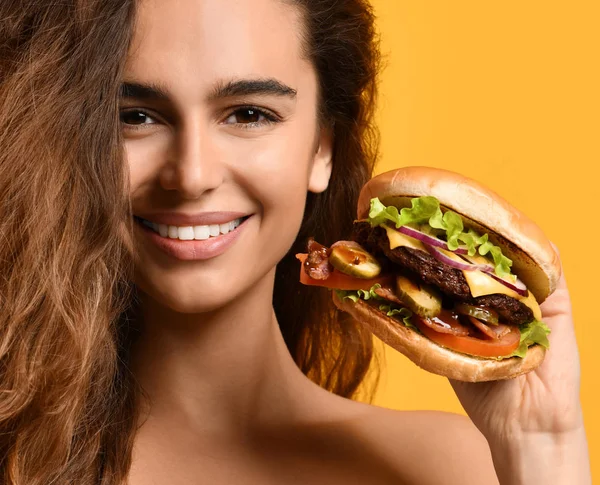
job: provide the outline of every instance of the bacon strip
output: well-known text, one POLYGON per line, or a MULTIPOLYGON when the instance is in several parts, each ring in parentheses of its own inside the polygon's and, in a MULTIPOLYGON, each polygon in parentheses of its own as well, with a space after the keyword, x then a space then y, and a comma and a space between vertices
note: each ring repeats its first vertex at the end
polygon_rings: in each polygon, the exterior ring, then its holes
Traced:
POLYGON ((390 287, 381 287, 374 290, 374 293, 383 298, 389 301, 396 303, 400 305, 404 305, 404 304, 396 295, 390 287))
POLYGON ((329 278, 334 268, 329 262, 329 257, 331 250, 325 246, 321 245, 312 238, 310 238, 307 245, 308 255, 303 265, 304 271, 312 278, 318 280, 325 280, 329 278))
POLYGON ((489 338, 494 340, 498 340, 510 332, 510 328, 506 325, 500 323, 495 325, 488 325, 476 318, 469 316, 468 317, 471 322, 476 327, 489 338))

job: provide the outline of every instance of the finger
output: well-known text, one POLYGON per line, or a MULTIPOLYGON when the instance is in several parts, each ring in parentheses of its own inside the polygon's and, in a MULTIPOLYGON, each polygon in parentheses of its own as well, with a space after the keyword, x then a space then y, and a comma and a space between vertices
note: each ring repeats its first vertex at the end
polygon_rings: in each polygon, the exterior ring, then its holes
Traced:
POLYGON ((567 316, 570 318, 572 315, 572 308, 569 290, 567 285, 565 273, 563 272, 558 282, 555 290, 540 306, 544 318, 553 318, 559 316, 567 316))
MULTIPOLYGON (((557 289, 540 307, 542 311, 543 322, 551 329, 551 333, 548 337, 550 342, 550 348, 545 360, 537 371, 540 376, 548 375, 550 379, 554 379, 565 374, 570 375, 579 375, 579 371, 577 342, 572 314, 572 310, 569 292, 564 273, 557 284, 557 289)), ((578 377, 574 380, 578 382, 578 377)))
POLYGON ((571 301, 563 266, 560 257, 560 252, 556 244, 555 245, 551 240, 550 243, 556 253, 557 259, 560 269, 560 277, 553 293, 540 305, 544 318, 553 318, 558 315, 566 315, 571 319, 572 312, 571 301))

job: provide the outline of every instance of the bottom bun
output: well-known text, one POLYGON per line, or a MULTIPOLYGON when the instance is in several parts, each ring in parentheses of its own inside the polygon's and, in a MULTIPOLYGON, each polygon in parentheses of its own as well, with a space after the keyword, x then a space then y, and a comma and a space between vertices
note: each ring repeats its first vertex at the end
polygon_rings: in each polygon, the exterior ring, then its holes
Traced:
POLYGON ((513 378, 531 371, 541 364, 545 355, 545 349, 539 345, 532 346, 528 349, 525 358, 515 357, 499 360, 479 358, 455 352, 437 344, 415 331, 406 327, 399 321, 380 312, 361 299, 355 302, 349 299, 341 299, 332 291, 335 305, 341 310, 347 312, 386 344, 403 354, 424 370, 456 380, 468 382, 481 382, 513 378))

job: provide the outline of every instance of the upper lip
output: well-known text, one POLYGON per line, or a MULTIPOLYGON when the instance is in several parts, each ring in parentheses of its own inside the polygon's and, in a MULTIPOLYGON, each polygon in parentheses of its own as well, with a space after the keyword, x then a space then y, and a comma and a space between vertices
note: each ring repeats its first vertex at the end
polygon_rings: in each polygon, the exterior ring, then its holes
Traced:
POLYGON ((154 223, 184 227, 190 226, 213 225, 224 224, 250 215, 242 212, 227 212, 204 212, 196 214, 192 214, 168 212, 159 212, 144 214, 135 214, 136 216, 154 223))

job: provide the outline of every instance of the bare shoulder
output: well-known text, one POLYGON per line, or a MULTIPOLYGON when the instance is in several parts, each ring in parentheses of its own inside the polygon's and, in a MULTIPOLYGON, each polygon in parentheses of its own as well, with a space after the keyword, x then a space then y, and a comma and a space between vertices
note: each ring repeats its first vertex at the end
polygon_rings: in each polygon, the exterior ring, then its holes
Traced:
POLYGON ((399 411, 357 403, 353 403, 360 417, 355 424, 359 428, 364 450, 393 465, 406 483, 446 485, 497 485, 498 481, 494 469, 487 441, 467 417, 459 415, 434 411, 399 411))

